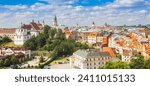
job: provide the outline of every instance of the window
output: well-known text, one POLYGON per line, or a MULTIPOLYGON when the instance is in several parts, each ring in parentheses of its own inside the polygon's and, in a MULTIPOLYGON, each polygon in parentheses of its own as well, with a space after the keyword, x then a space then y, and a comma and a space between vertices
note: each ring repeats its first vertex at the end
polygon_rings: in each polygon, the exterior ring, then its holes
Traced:
POLYGON ((87 61, 89 60, 87 59, 86 59, 87 61))
POLYGON ((104 64, 104 62, 101 63, 104 64))

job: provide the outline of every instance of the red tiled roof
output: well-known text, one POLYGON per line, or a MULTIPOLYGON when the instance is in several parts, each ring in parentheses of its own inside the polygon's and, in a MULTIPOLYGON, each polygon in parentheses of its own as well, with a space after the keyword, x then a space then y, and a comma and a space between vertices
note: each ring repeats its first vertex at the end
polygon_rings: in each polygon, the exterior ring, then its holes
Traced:
POLYGON ((0 29, 0 33, 15 33, 16 31, 16 29, 0 29))
POLYGON ((17 58, 24 58, 25 54, 21 52, 18 52, 17 54, 17 58))
POLYGON ((30 25, 23 25, 22 28, 29 30, 31 30, 32 26, 30 25))
POLYGON ((112 48, 107 47, 103 47, 103 51, 105 51, 109 53, 112 57, 116 57, 116 53, 114 49, 112 48))
POLYGON ((35 28, 37 30, 42 30, 44 28, 42 28, 35 23, 33 22, 32 21, 29 25, 25 25, 25 24, 21 27, 28 30, 31 30, 31 28, 35 28))
POLYGON ((33 22, 31 23, 32 27, 33 27, 37 30, 41 30, 37 24, 33 22))
POLYGON ((123 55, 126 56, 130 56, 130 50, 123 50, 123 55))

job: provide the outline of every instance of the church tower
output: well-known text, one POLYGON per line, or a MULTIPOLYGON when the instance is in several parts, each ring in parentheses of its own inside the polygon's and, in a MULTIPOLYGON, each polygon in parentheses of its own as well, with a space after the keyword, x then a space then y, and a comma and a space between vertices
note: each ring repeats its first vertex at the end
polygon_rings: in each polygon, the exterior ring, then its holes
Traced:
POLYGON ((95 22, 93 20, 92 25, 92 27, 95 26, 95 22))
POLYGON ((55 15, 52 26, 57 27, 58 26, 57 22, 57 18, 56 15, 55 15))

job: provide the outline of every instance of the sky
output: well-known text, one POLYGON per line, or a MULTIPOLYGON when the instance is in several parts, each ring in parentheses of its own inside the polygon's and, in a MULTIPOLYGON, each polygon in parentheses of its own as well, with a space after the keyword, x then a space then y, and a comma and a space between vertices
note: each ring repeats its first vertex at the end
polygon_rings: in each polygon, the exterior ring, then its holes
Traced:
POLYGON ((33 19, 36 23, 38 21, 42 22, 43 20, 47 23, 45 24, 51 25, 55 15, 57 16, 58 22, 61 25, 71 26, 75 26, 77 23, 82 26, 91 26, 93 21, 94 21, 97 26, 105 25, 105 21, 106 22, 111 25, 125 25, 123 24, 129 25, 148 24, 150 24, 150 0, 0 0, 0 28, 15 28, 19 27, 21 23, 29 24, 33 19))

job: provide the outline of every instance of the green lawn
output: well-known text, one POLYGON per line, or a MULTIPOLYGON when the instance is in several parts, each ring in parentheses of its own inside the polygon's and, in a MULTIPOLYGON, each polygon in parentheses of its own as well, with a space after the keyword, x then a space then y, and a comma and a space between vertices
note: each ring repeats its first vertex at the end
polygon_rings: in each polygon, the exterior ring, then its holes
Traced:
POLYGON ((64 63, 65 62, 69 62, 69 58, 68 57, 65 57, 57 59, 50 63, 51 65, 56 64, 58 64, 60 62, 64 63))
POLYGON ((10 42, 5 44, 2 46, 7 47, 24 47, 20 45, 15 45, 14 42, 10 42))

